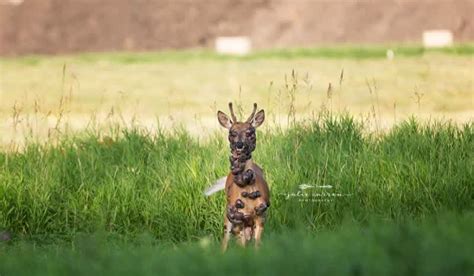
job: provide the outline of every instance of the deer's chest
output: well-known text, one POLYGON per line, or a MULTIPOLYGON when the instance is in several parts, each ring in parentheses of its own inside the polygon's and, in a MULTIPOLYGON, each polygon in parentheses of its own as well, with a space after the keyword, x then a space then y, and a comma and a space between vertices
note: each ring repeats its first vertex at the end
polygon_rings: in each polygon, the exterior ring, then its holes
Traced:
POLYGON ((236 211, 243 213, 247 217, 255 217, 257 208, 265 201, 262 198, 262 192, 257 185, 249 185, 244 187, 240 187, 237 185, 232 185, 227 192, 227 203, 228 207, 235 207, 236 211))

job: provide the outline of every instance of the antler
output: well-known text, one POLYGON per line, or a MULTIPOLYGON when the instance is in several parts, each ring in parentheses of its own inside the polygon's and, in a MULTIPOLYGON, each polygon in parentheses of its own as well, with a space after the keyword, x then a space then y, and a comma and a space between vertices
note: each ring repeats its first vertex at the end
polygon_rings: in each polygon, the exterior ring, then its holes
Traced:
POLYGON ((253 118, 255 115, 257 108, 257 103, 254 103, 254 108, 252 113, 249 118, 248 118, 246 122, 249 123, 250 123, 253 118))
POLYGON ((231 114, 232 120, 234 123, 237 122, 236 116, 235 116, 232 103, 230 101, 229 103, 229 107, 231 114))

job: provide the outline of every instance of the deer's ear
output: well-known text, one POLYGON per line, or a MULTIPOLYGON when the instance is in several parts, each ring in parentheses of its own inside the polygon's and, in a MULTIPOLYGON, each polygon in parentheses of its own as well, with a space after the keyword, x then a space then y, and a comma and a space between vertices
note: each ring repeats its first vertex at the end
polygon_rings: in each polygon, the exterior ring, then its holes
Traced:
POLYGON ((224 113, 220 111, 217 112, 217 117, 220 124, 221 125, 226 128, 229 129, 231 128, 232 124, 232 122, 228 116, 224 113))
POLYGON ((252 120, 251 125, 255 128, 259 127, 264 121, 265 119, 265 113, 263 109, 258 112, 257 113, 252 120))

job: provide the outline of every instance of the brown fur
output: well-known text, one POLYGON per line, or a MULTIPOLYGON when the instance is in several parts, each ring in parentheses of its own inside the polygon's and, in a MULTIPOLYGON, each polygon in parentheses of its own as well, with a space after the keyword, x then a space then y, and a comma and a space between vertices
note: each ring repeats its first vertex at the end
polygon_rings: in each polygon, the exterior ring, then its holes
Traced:
POLYGON ((228 244, 231 234, 237 236, 240 244, 245 247, 246 242, 254 238, 256 247, 260 244, 265 222, 267 208, 270 206, 270 198, 269 189, 262 170, 259 166, 252 161, 251 154, 255 148, 256 144, 255 128, 261 125, 264 120, 264 111, 262 110, 255 114, 256 108, 256 104, 254 104, 254 110, 252 114, 246 122, 235 122, 236 120, 231 104, 229 104, 232 116, 232 120, 222 112, 218 111, 218 119, 221 125, 229 129, 229 140, 231 148, 231 172, 228 174, 225 187, 227 202, 226 214, 224 220, 224 237, 222 243, 223 250, 227 249, 228 244), (250 181, 243 176, 252 176, 250 181), (239 148, 239 143, 242 148, 239 148))

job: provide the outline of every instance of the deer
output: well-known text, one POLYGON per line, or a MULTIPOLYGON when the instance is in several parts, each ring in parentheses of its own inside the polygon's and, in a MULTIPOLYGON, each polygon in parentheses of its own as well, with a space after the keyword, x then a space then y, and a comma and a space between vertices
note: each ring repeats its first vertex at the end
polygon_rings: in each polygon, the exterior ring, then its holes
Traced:
POLYGON ((263 171, 252 159, 252 153, 256 147, 256 128, 263 124, 265 117, 265 113, 263 109, 257 112, 257 104, 254 102, 253 111, 245 122, 238 121, 234 113, 232 103, 229 103, 229 107, 231 118, 221 111, 217 111, 217 118, 220 125, 229 130, 228 137, 231 153, 229 158, 230 164, 230 171, 227 176, 220 179, 204 193, 208 196, 220 190, 225 190, 227 204, 224 219, 224 234, 221 246, 223 251, 227 250, 228 244, 232 234, 234 235, 241 246, 245 247, 247 242, 254 240, 254 244, 257 249, 260 246, 266 217, 266 212, 270 204, 270 196, 269 189, 263 171))

